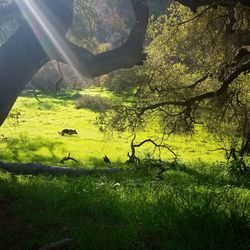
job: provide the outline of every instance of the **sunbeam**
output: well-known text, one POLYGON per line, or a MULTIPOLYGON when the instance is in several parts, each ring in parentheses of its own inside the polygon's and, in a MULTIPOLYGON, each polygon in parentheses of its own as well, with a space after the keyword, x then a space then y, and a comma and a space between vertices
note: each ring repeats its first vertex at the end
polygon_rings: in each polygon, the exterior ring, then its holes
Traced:
POLYGON ((60 31, 63 31, 63 28, 59 21, 54 18, 51 13, 41 1, 37 2, 28 0, 23 0, 21 1, 17 1, 17 4, 24 14, 26 19, 40 43, 48 55, 52 60, 56 59, 59 57, 63 59, 66 63, 70 65, 79 76, 82 76, 78 69, 79 61, 68 46, 65 41, 65 37, 60 34, 60 31), (56 23, 57 27, 56 27, 51 23, 56 23), (49 21, 53 19, 53 22, 49 21))

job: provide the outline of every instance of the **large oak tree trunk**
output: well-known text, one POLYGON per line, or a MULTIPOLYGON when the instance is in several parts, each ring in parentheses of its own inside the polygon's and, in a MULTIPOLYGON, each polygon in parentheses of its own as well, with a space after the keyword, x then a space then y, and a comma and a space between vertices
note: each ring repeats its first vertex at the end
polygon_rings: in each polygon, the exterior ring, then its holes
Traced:
POLYGON ((49 59, 47 55, 42 48, 40 44, 28 25, 26 24, 21 27, 17 32, 8 39, 8 42, 4 43, 0 50, 0 124, 2 124, 16 100, 20 93, 33 76, 49 59))

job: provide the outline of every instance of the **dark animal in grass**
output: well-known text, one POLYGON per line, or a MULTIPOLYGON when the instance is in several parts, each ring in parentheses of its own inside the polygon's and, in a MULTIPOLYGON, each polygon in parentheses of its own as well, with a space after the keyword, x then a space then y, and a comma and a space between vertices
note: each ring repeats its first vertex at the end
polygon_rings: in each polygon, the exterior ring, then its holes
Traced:
POLYGON ((105 155, 104 157, 103 155, 103 158, 104 162, 110 164, 111 162, 109 158, 105 155))
POLYGON ((60 132, 57 132, 63 136, 66 134, 69 135, 78 134, 76 130, 70 129, 64 129, 60 132))

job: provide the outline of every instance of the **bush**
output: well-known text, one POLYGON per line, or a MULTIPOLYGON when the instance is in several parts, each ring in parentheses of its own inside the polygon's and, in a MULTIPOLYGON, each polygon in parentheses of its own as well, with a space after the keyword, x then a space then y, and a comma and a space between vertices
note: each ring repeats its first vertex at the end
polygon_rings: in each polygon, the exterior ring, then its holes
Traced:
POLYGON ((96 96, 82 95, 76 102, 76 109, 85 109, 83 108, 89 109, 96 112, 104 112, 111 108, 113 106, 113 102, 108 98, 100 97, 101 96, 96 96))
POLYGON ((126 69, 118 70, 114 73, 109 74, 108 76, 102 77, 100 82, 100 86, 103 87, 107 88, 109 90, 118 94, 126 93, 130 93, 134 91, 138 86, 141 81, 143 80, 143 76, 141 74, 140 68, 138 67, 134 67, 130 69, 126 69))

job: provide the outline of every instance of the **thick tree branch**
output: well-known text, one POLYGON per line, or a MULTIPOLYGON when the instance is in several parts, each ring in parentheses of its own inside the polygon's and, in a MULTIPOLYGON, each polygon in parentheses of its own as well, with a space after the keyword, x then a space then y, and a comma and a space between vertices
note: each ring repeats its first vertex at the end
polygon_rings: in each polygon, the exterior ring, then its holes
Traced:
POLYGON ((21 27, 14 35, 10 37, 6 43, 0 48, 0 126, 7 116, 11 108, 15 102, 17 98, 23 89, 33 76, 49 59, 31 30, 30 29, 27 24, 21 27))
MULTIPOLYGON (((131 67, 145 59, 143 52, 143 45, 147 28, 149 16, 149 9, 146 0, 131 0, 132 5, 135 13, 135 24, 127 40, 121 47, 95 55, 91 53, 87 50, 76 45, 68 41, 66 41, 68 45, 72 51, 74 55, 78 55, 75 59, 74 64, 79 72, 85 76, 90 77, 96 77, 107 73, 120 68, 127 68, 131 67)), ((58 60, 67 63, 64 58, 59 55, 58 60)))
MULTIPOLYGON (((34 14, 27 8, 22 0, 18 2, 21 10, 25 10, 28 14, 29 20, 31 17, 33 29, 35 28, 36 36, 28 23, 23 24, 14 35, 7 40, 0 49, 0 125, 4 122, 12 106, 23 89, 33 76, 45 63, 51 59, 51 54, 54 59, 68 63, 62 55, 62 51, 55 44, 52 38, 34 14), (52 53, 48 56, 47 54, 48 50, 52 53), (47 48, 45 53, 44 47, 44 43, 47 48)), ((130 67, 139 62, 143 59, 143 46, 149 15, 149 9, 146 0, 131 0, 134 10, 136 18, 135 24, 128 39, 120 48, 102 53, 98 55, 94 55, 85 49, 77 46, 73 44, 64 37, 70 27, 73 19, 73 0, 49 0, 37 1, 33 0, 34 5, 37 5, 38 9, 45 14, 48 10, 51 14, 46 17, 46 22, 51 23, 54 29, 58 34, 59 40, 64 42, 71 51, 73 64, 79 73, 86 76, 93 77, 98 76, 119 68, 130 67)))

